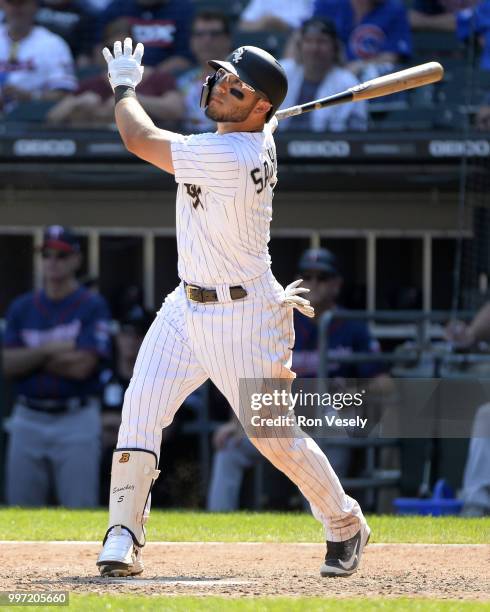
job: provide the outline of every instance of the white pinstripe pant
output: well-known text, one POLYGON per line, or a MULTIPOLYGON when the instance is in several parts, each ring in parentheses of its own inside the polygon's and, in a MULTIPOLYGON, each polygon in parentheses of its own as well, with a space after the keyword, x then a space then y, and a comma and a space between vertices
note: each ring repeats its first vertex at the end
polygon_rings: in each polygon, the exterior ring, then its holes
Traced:
MULTIPOLYGON (((133 377, 125 395, 118 441, 118 447, 147 449, 159 455, 163 428, 171 423, 177 410, 189 394, 210 377, 238 415, 240 379, 295 378, 291 370, 291 348, 294 343, 292 309, 279 304, 284 291, 269 272, 244 284, 249 294, 246 299, 212 304, 199 304, 187 301, 182 283, 168 296, 146 336, 136 362, 133 377)), ((338 541, 351 537, 358 531, 362 513, 357 501, 346 495, 327 458, 314 441, 303 433, 303 437, 267 437, 250 439, 260 452, 297 485, 311 505, 314 516, 324 524, 327 540, 338 541)))

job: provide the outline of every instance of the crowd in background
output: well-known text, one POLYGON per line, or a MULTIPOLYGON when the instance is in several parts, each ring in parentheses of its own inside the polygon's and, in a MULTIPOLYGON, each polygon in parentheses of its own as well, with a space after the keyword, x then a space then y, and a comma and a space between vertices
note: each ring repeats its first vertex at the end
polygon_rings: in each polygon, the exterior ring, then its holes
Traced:
MULTIPOLYGON (((0 25, 0 107, 5 117, 15 118, 20 105, 32 102, 38 110, 31 115, 57 125, 105 125, 113 121, 113 101, 101 49, 129 36, 145 45, 144 78, 138 89, 139 100, 156 122, 180 122, 185 131, 206 131, 214 127, 199 108, 199 93, 203 81, 210 70, 207 61, 213 58, 224 58, 236 44, 253 44, 257 35, 271 33, 288 76, 290 90, 283 106, 300 103, 338 92, 359 82, 385 73, 410 61, 414 54, 412 32, 417 30, 444 31, 454 36, 454 46, 476 38, 479 47, 481 69, 490 70, 490 0, 414 0, 407 4, 399 0, 297 0, 286 2, 279 0, 243 2, 241 12, 216 10, 221 3, 183 0, 0 0, 3 21, 0 25)), ((311 129, 317 131, 364 130, 367 126, 367 110, 365 104, 345 105, 334 112, 328 109, 285 122, 281 129, 311 129)), ((230 7, 223 2, 223 10, 230 7)))

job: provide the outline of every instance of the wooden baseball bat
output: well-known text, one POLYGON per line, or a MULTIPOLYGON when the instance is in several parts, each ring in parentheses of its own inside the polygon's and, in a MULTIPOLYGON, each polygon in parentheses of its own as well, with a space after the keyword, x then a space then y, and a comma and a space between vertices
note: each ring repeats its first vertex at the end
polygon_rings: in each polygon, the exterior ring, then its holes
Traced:
POLYGON ((335 105, 362 100, 367 100, 407 90, 440 81, 445 73, 441 64, 437 62, 429 62, 400 71, 378 77, 360 84, 334 95, 300 105, 290 107, 274 113, 278 120, 335 105))

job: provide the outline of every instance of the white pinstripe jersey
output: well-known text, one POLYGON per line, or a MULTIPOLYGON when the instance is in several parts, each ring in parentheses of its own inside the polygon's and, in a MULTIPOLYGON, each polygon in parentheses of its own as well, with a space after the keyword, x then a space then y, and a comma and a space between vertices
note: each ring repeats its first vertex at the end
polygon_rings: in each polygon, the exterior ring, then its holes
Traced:
POLYGON ((263 274, 270 266, 270 257, 268 247, 272 209, 273 189, 277 181, 277 168, 275 144, 269 125, 265 124, 263 132, 239 132, 224 134, 210 133, 178 137, 172 144, 172 155, 176 181, 178 185, 176 205, 176 223, 178 254, 178 273, 182 280, 204 286, 215 286, 219 284, 236 285, 263 274))

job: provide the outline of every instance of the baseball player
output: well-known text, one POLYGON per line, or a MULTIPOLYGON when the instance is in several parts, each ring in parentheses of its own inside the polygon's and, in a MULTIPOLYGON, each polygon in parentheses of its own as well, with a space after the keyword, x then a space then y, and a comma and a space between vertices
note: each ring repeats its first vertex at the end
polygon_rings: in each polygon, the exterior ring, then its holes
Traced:
MULTIPOLYGON (((217 132, 185 136, 156 128, 139 103, 134 92, 142 77, 143 44, 138 44, 133 54, 131 38, 114 44, 114 57, 106 47, 103 52, 108 63, 109 79, 115 93, 115 113, 118 129, 128 150, 174 176, 178 186, 176 206, 179 286, 166 298, 142 344, 124 401, 118 444, 113 456, 109 510, 109 525, 97 563, 103 576, 130 576, 143 572, 141 552, 145 542, 145 523, 149 513, 151 488, 159 473, 157 468, 163 428, 168 426, 185 398, 210 377, 239 415, 239 379, 292 381, 293 307, 312 317, 314 313, 297 280, 284 290, 272 275, 268 248, 273 192, 277 179, 276 151, 272 133, 277 123, 274 114, 286 95, 287 79, 281 66, 272 56, 259 48, 248 46, 239 47, 224 61, 209 61, 215 72, 204 83, 200 102, 208 117, 217 123, 217 132)), ((370 532, 357 501, 346 495, 332 467, 315 442, 303 434, 297 437, 261 436, 250 438, 259 451, 299 487, 326 530, 327 550, 321 574, 325 576, 350 575, 357 569, 370 532)))
POLYGON ((104 298, 79 285, 76 276, 82 260, 79 238, 69 228, 53 225, 46 227, 41 247, 36 250, 42 261, 43 286, 41 290, 29 292, 15 299, 8 309, 2 356, 4 375, 13 379, 15 400, 12 415, 8 422, 9 442, 6 460, 6 497, 8 505, 43 506, 49 503, 52 491, 61 505, 74 508, 98 506, 101 428, 98 373, 101 363, 110 356, 110 313, 104 298))

